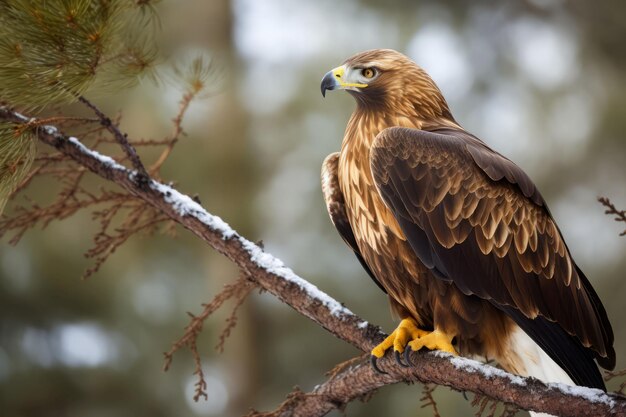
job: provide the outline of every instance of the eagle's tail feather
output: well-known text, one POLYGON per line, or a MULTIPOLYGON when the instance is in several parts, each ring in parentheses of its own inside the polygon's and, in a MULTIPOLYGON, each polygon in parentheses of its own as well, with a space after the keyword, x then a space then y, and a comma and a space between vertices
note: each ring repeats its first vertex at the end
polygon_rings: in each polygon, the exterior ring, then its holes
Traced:
MULTIPOLYGON (((508 341, 509 345, 509 355, 506 359, 501 361, 502 366, 511 372, 525 376, 531 376, 547 383, 552 382, 558 382, 570 385, 576 385, 568 374, 536 343, 518 325, 511 333, 508 341)), ((544 413, 530 412, 530 417, 552 417, 544 413)))
POLYGON ((529 337, 570 377, 574 385, 584 386, 599 389, 606 391, 604 381, 594 359, 594 352, 589 348, 584 347, 577 337, 568 334, 558 323, 550 321, 539 315, 534 319, 530 319, 514 308, 510 308, 507 313, 525 333, 529 337))

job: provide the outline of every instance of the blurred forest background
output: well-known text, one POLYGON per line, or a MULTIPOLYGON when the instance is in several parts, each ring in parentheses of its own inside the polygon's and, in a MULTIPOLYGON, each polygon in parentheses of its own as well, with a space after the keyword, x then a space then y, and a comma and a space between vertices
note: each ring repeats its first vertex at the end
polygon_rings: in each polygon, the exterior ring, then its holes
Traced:
MULTIPOLYGON (((386 299, 359 266, 328 220, 319 185, 320 164, 326 155, 338 149, 354 102, 347 94, 332 94, 323 101, 318 86, 323 74, 357 51, 381 47, 401 50, 426 69, 442 89, 458 122, 524 168, 545 196, 575 258, 601 296, 615 329, 619 368, 626 367, 626 326, 623 321, 626 295, 626 238, 619 238, 620 226, 604 214, 595 197, 608 195, 619 208, 626 208, 626 21, 626 3, 577 0, 479 1, 269 0, 163 1, 159 6, 162 28, 157 42, 163 55, 208 50, 230 74, 221 94, 192 104, 184 126, 187 132, 162 170, 164 179, 175 180, 182 191, 200 196, 204 206, 252 240, 262 239, 267 250, 367 320, 390 331, 393 326, 386 299)), ((254 293, 239 311, 239 323, 220 356, 213 350, 229 310, 225 308, 209 320, 199 341, 208 382, 209 400, 193 403, 193 361, 187 351, 179 351, 169 372, 162 372, 162 355, 181 334, 188 320, 186 311, 197 312, 227 283, 235 279, 238 271, 226 260, 183 230, 175 240, 165 236, 135 237, 112 256, 99 272, 85 281, 78 279, 91 262, 82 257, 97 229, 88 212, 30 233, 14 248, 3 239, 0 255, 0 416, 240 416, 250 409, 274 409, 295 384, 307 391, 325 379, 324 372, 359 353, 270 296, 254 293)), ((181 91, 147 82, 114 97, 90 97, 111 115, 123 111, 122 128, 134 139, 164 136, 170 129, 181 91)), ((421 387, 399 385, 384 388, 368 402, 349 404, 347 414, 354 416, 430 416, 433 411, 420 408, 421 387)), ((435 394, 442 416, 472 415, 471 407, 462 395, 439 387, 435 394)), ((40 182, 29 193, 45 192, 47 184, 40 182)))

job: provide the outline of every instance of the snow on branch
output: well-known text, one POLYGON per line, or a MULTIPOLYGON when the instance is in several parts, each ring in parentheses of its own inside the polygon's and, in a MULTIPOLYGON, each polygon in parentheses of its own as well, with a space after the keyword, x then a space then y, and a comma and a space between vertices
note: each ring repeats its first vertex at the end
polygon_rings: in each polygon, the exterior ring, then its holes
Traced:
MULTIPOLYGON (((171 186, 146 177, 83 145, 78 139, 66 136, 52 126, 36 127, 36 134, 39 139, 98 175, 116 184, 181 225, 238 265, 246 275, 262 288, 343 340, 367 353, 386 336, 379 328, 361 319, 337 301, 297 275, 281 261, 239 234, 220 218, 209 213, 189 196, 181 193, 171 186)), ((329 380, 315 388, 312 392, 292 395, 276 412, 255 415, 302 415, 321 416, 354 400, 362 397, 383 386, 399 382, 421 381, 445 385, 460 391, 469 391, 524 408, 564 416, 626 416, 626 401, 623 397, 593 389, 552 384, 546 385, 535 379, 518 377, 479 362, 438 353, 413 353, 413 367, 403 369, 389 355, 378 362, 388 374, 378 374, 367 364, 359 363, 334 374, 329 380)), ((0 105, 0 120, 26 124, 34 121, 0 105)))

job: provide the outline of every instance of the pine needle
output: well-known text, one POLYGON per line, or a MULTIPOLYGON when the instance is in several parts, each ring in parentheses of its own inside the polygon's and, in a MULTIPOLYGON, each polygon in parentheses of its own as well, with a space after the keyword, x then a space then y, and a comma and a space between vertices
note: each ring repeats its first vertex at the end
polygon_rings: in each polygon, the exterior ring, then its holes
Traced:
POLYGON ((93 88, 106 88, 108 93, 113 89, 127 88, 154 65, 157 53, 151 41, 154 37, 143 36, 141 43, 136 41, 141 37, 133 34, 144 28, 147 20, 154 18, 154 1, 105 0, 0 0, 0 98, 16 106, 39 109, 51 104, 69 103, 93 88))
POLYGON ((13 192, 29 172, 35 155, 35 139, 30 128, 26 128, 22 125, 5 122, 0 124, 0 214, 2 213, 7 201, 13 192))

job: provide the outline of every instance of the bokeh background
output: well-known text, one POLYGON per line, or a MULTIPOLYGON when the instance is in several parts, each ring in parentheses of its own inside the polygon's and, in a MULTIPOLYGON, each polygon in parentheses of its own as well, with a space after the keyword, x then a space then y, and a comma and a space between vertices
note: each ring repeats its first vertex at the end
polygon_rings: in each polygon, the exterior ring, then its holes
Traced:
MULTIPOLYGON (((615 329, 619 368, 626 367, 626 326, 623 321, 626 295, 626 239, 596 201, 598 195, 608 196, 620 207, 626 207, 626 21, 626 3, 577 0, 478 1, 270 0, 163 1, 159 6, 162 28, 157 42, 166 57, 187 51, 209 51, 230 74, 218 96, 192 104, 184 126, 188 133, 164 167, 164 178, 176 181, 182 191, 201 196, 204 206, 251 239, 262 239, 267 250, 370 322, 393 329, 386 298, 364 273, 329 222, 321 196, 318 174, 323 157, 339 148, 344 128, 355 104, 347 94, 335 93, 322 100, 318 85, 323 74, 357 51, 378 47, 393 48, 406 53, 429 72, 443 91, 459 123, 523 167, 543 192, 575 258, 601 296, 615 329)), ((27 234, 16 248, 1 242, 0 263, 0 416, 239 416, 251 408, 273 410, 296 384, 306 391, 325 379, 324 372, 359 353, 268 295, 254 293, 239 311, 239 323, 220 356, 213 350, 230 309, 224 309, 209 320, 199 341, 208 382, 209 400, 193 402, 193 362, 187 351, 177 353, 171 371, 162 372, 162 354, 183 333, 188 311, 196 312, 238 274, 235 267, 183 230, 175 241, 165 236, 137 237, 121 248, 100 271, 85 282, 78 278, 91 263, 82 256, 97 229, 86 212, 27 234)), ((175 87, 144 82, 134 90, 95 99, 108 113, 124 112, 123 127, 133 138, 162 137, 169 133, 181 93, 175 87)), ((384 388, 367 403, 351 403, 346 410, 350 416, 431 415, 430 409, 420 409, 421 387, 398 385, 384 388)), ((434 393, 443 417, 473 414, 463 395, 440 388, 434 393)))

